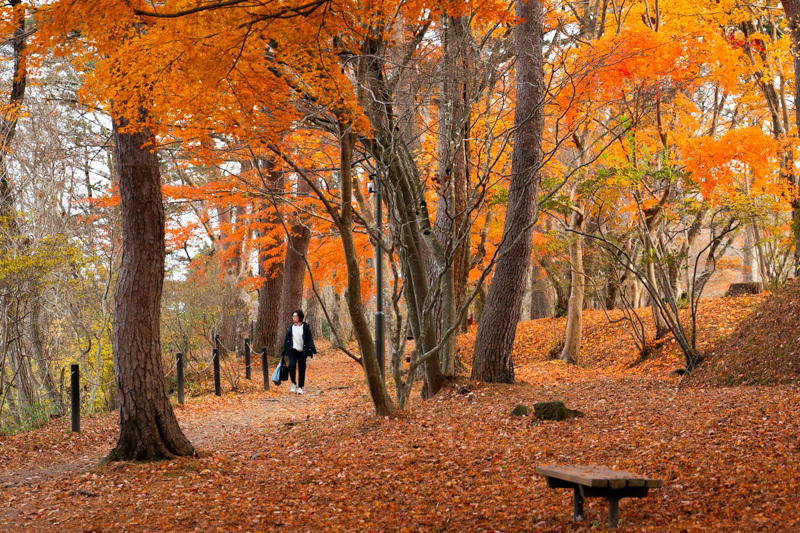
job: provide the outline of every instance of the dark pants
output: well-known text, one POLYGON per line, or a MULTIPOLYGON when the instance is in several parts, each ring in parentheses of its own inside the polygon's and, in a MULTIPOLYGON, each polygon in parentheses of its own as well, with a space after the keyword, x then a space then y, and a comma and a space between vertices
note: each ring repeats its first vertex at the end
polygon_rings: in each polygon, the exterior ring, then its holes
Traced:
POLYGON ((303 353, 292 349, 289 359, 289 371, 291 382, 296 384, 302 389, 305 385, 305 377, 307 356, 303 355, 303 353), (296 379, 296 370, 299 365, 299 383, 296 379))

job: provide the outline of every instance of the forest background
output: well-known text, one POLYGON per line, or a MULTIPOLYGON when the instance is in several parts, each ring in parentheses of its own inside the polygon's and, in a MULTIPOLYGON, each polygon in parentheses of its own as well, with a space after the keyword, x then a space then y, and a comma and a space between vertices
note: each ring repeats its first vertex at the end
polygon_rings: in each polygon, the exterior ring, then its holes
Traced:
POLYGON ((484 382, 515 382, 514 345, 519 320, 566 315, 565 333, 551 348, 554 357, 579 365, 585 309, 616 310, 643 361, 668 333, 681 348, 683 373, 694 371, 706 356, 697 344, 699 301, 714 276, 779 289, 798 269, 797 50, 797 3, 679 2, 364 2, 314 1, 25 2, 11 0, 3 7, 4 96, 0 160, 0 293, 3 323, 0 354, 0 424, 5 434, 26 430, 65 411, 68 364, 81 364, 84 411, 120 410, 120 438, 110 458, 148 458, 196 453, 177 427, 168 396, 175 352, 182 352, 200 384, 217 346, 227 387, 236 390, 242 382, 237 357, 247 336, 255 350, 277 356, 290 311, 304 308, 317 337, 328 339, 361 367, 377 415, 407 408, 415 382, 422 381, 422 397, 431 398, 459 371, 484 382), (377 273, 384 281, 387 381, 383 381, 374 335, 377 273), (456 350, 456 336, 478 323, 471 351, 456 350), (366 191, 381 190, 385 217, 376 217, 376 195, 366 191))

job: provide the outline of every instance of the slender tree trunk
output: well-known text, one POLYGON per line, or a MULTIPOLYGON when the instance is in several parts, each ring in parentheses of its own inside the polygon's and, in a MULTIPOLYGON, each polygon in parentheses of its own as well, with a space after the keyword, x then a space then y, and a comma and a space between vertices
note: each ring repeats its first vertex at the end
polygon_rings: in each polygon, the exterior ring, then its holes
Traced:
MULTIPOLYGON (((650 302, 651 310, 655 328, 655 338, 659 340, 671 332, 668 324, 662 315, 660 308, 656 303, 652 302, 652 295, 649 296, 650 302)), ((660 287, 655 270, 655 264, 651 261, 647 266, 647 275, 652 285, 657 288, 660 287)))
POLYGON ((118 394, 120 432, 117 444, 106 460, 151 460, 196 454, 195 449, 182 433, 171 407, 165 384, 160 341, 160 318, 165 256, 164 212, 157 155, 152 149, 154 138, 150 131, 120 132, 129 123, 122 118, 114 121, 113 133, 117 156, 122 234, 122 255, 115 295, 113 326, 114 365, 118 394))
POLYGON ((10 348, 8 352, 9 362, 17 390, 17 405, 20 410, 26 407, 37 404, 39 401, 36 382, 33 373, 30 358, 23 352, 23 343, 19 341, 21 337, 21 331, 19 331, 19 323, 15 321, 12 325, 13 330, 12 334, 17 340, 10 344, 10 348))
POLYGON ((374 340, 363 312, 361 300, 361 282, 360 269, 352 229, 353 220, 352 193, 352 154, 355 138, 348 125, 340 124, 340 165, 342 181, 342 193, 341 216, 337 221, 347 267, 347 304, 361 355, 361 360, 377 416, 389 415, 396 410, 386 389, 376 355, 374 340))
POLYGON ((46 396, 53 406, 60 412, 63 407, 61 403, 56 384, 51 372, 49 358, 46 352, 42 337, 41 312, 41 295, 36 295, 31 299, 30 320, 30 334, 32 351, 40 381, 45 390, 46 396))
MULTIPOLYGON (((450 328, 466 295, 467 270, 465 266, 467 247, 471 241, 466 237, 456 246, 460 234, 467 231, 462 226, 467 206, 468 189, 467 134, 469 123, 469 112, 468 101, 470 91, 469 82, 472 65, 468 43, 470 27, 466 17, 452 17, 446 14, 442 20, 444 31, 443 53, 441 75, 441 87, 438 106, 439 124, 437 142, 439 195, 434 227, 434 233, 445 254, 446 265, 431 266, 431 278, 435 279, 442 273, 441 288, 442 292, 435 313, 438 320, 437 335, 450 328)), ((441 349, 440 360, 444 374, 451 375, 455 374, 455 336, 451 336, 441 349)))
MULTIPOLYGON (((561 354, 560 359, 571 364, 578 365, 579 355, 582 338, 582 315, 585 291, 585 274, 583 260, 583 238, 581 234, 583 229, 583 210, 579 208, 572 213, 571 226, 576 233, 572 234, 569 246, 570 268, 571 278, 567 314, 567 324, 564 341, 564 347, 561 354)), ((576 194, 573 189, 573 199, 576 194)))
POLYGON ((476 336, 472 373, 472 378, 483 381, 512 383, 515 378, 512 353, 532 247, 533 224, 537 215, 536 203, 540 179, 544 117, 543 99, 545 94, 542 51, 543 41, 543 5, 537 0, 520 0, 516 5, 516 15, 522 20, 515 28, 517 94, 515 116, 515 134, 507 212, 499 251, 502 255, 498 261, 476 336))

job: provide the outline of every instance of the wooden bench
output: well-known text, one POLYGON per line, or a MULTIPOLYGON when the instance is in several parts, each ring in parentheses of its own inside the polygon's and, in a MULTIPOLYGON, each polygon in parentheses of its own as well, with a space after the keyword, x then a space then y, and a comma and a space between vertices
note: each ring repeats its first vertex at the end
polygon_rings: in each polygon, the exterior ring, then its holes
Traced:
POLYGON ((574 492, 574 519, 580 522, 583 518, 583 499, 587 497, 603 497, 608 499, 609 519, 609 529, 615 529, 618 523, 619 511, 619 500, 628 497, 646 497, 650 488, 659 488, 663 486, 663 481, 655 479, 645 478, 632 473, 591 466, 536 466, 535 473, 546 477, 547 488, 572 488, 574 492))

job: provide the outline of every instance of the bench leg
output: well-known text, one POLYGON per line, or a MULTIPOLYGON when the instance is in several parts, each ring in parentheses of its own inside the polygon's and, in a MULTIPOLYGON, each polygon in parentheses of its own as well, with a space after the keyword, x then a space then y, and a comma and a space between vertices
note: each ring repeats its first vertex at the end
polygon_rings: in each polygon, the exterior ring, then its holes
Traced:
POLYGON ((618 524, 619 512, 619 498, 608 497, 608 502, 609 524, 609 529, 616 529, 618 524))
POLYGON ((583 520, 583 497, 578 486, 574 486, 574 506, 573 517, 576 522, 579 522, 583 520))

